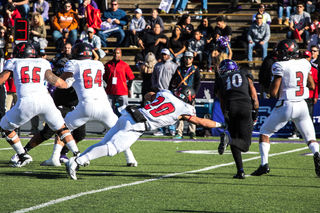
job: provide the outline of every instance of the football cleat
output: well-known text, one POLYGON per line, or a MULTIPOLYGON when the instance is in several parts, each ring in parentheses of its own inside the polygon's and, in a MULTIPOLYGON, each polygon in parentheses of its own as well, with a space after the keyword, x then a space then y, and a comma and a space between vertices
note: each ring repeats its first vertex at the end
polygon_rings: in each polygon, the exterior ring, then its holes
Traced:
POLYGON ((229 136, 229 135, 224 132, 222 134, 221 132, 220 139, 220 143, 218 147, 218 152, 221 156, 223 154, 230 141, 229 136))
POLYGON ((320 177, 320 156, 319 152, 316 152, 314 155, 314 161, 315 167, 315 171, 318 177, 320 177))
POLYGON ((28 154, 25 153, 18 155, 19 161, 11 166, 13 167, 17 167, 19 168, 24 166, 30 163, 31 161, 32 163, 32 157, 28 154))
POLYGON ((264 174, 268 174, 270 171, 269 165, 267 164, 263 165, 264 166, 260 165, 258 169, 251 174, 253 176, 260 176, 264 174))
POLYGON ((233 176, 233 178, 238 179, 245 179, 245 173, 242 171, 238 171, 236 175, 233 176))
POLYGON ((47 160, 42 162, 40 165, 41 166, 53 166, 57 167, 61 166, 60 160, 58 159, 51 159, 51 158, 47 160))
POLYGON ((61 155, 59 159, 60 163, 64 163, 64 164, 68 162, 69 160, 69 158, 65 155, 61 155))
POLYGON ((127 163, 127 167, 137 167, 138 165, 139 164, 135 161, 136 162, 127 163))
POLYGON ((66 170, 68 174, 73 180, 77 180, 76 172, 77 172, 79 168, 79 164, 76 162, 76 158, 78 157, 73 157, 65 164, 66 166, 66 170))
POLYGON ((15 164, 18 163, 19 159, 18 154, 17 153, 13 155, 10 160, 9 163, 15 164))

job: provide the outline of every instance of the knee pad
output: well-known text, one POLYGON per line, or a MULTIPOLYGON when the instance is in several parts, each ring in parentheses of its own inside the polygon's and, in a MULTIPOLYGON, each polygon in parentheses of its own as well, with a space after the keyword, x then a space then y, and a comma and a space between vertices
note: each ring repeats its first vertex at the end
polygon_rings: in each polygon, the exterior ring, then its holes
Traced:
POLYGON ((9 131, 5 130, 2 132, 2 136, 6 139, 7 142, 11 144, 11 142, 12 144, 14 140, 18 138, 17 134, 15 132, 15 135, 11 138, 8 136, 13 132, 15 131, 9 131))
POLYGON ((115 148, 114 144, 110 143, 107 144, 108 148, 108 156, 112 156, 111 157, 116 155, 118 153, 116 147, 115 148))
POLYGON ((66 127, 64 127, 61 129, 60 129, 56 132, 58 136, 59 136, 62 141, 63 141, 65 137, 71 135, 71 133, 69 129, 65 126, 66 127), (64 133, 61 133, 65 131, 68 131, 64 133))

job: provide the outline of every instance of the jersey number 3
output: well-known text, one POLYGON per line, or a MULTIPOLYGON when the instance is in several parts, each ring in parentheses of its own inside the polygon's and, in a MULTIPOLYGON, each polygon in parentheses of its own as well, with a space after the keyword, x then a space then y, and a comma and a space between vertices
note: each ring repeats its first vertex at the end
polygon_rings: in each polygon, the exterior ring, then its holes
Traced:
POLYGON ((88 89, 93 87, 93 83, 98 84, 98 87, 101 87, 102 83, 102 71, 100 70, 97 71, 96 75, 93 81, 93 77, 91 76, 92 72, 91 69, 87 69, 83 71, 84 86, 87 90, 88 89))
POLYGON ((164 97, 160 96, 158 96, 155 102, 152 103, 147 105, 144 107, 146 110, 150 110, 150 114, 154 117, 158 117, 164 115, 174 112, 175 110, 174 106, 170 103, 162 103, 165 99, 164 97))
POLYGON ((302 96, 304 94, 304 90, 303 83, 304 77, 302 72, 296 72, 297 83, 297 87, 299 87, 299 90, 295 92, 296 96, 302 96))

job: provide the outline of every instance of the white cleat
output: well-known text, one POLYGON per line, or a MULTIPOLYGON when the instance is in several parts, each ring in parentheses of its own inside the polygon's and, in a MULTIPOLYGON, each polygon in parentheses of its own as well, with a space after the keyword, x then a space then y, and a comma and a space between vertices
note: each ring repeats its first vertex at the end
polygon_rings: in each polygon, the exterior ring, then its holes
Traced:
POLYGON ((14 164, 18 163, 19 159, 18 154, 14 154, 11 158, 9 162, 10 163, 14 164))
POLYGON ((18 155, 19 160, 18 162, 13 164, 12 167, 16 167, 19 168, 24 166, 32 162, 33 161, 31 156, 28 154, 25 153, 23 154, 18 155))
POLYGON ((76 172, 77 172, 79 168, 79 164, 76 161, 76 157, 72 157, 65 165, 66 165, 66 170, 68 174, 73 180, 77 180, 76 172))
POLYGON ((44 161, 39 165, 42 166, 53 166, 57 167, 61 166, 61 164, 59 160, 60 159, 55 160, 51 159, 47 159, 49 160, 44 161))
POLYGON ((127 162, 127 167, 137 167, 138 165, 137 161, 134 162, 128 163, 127 162))

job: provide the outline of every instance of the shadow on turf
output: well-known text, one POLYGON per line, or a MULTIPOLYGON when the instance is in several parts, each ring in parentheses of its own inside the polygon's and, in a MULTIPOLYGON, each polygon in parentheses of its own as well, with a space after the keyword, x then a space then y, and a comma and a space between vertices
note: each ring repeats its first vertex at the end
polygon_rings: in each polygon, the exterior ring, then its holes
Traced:
POLYGON ((23 176, 27 177, 41 179, 58 179, 62 178, 65 179, 66 177, 66 173, 55 173, 43 172, 25 171, 18 171, 14 172, 0 172, 0 176, 9 176, 18 177, 16 176, 23 177, 23 176))
POLYGON ((172 212, 194 212, 209 213, 218 213, 220 212, 214 211, 206 211, 200 210, 202 211, 194 210, 176 210, 172 209, 174 210, 165 210, 163 211, 172 212))

